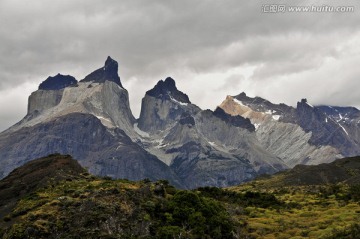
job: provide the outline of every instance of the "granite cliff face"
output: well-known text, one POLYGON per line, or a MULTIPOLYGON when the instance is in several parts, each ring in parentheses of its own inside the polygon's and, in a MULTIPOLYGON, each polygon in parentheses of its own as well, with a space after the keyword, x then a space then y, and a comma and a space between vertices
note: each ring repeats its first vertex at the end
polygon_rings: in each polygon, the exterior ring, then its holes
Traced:
POLYGON ((141 115, 138 120, 139 142, 148 151, 155 155, 173 169, 187 187, 191 188, 202 186, 226 186, 233 185, 250 180, 257 175, 263 173, 272 173, 288 167, 281 160, 266 151, 257 140, 254 132, 255 128, 251 121, 240 116, 231 116, 219 107, 214 112, 209 110, 204 111, 195 105, 191 103, 187 95, 177 89, 173 79, 168 78, 164 81, 159 81, 153 89, 147 92, 142 101, 141 115))
POLYGON ((358 144, 356 143, 346 130, 340 121, 331 120, 325 113, 318 108, 308 104, 306 99, 302 99, 301 101, 297 103, 296 112, 297 124, 301 126, 306 132, 313 132, 309 142, 314 145, 329 145, 333 147, 338 149, 341 154, 345 156, 351 156, 356 155, 360 153, 358 144))
MULTIPOLYGON (((133 126, 135 119, 130 109, 128 93, 121 85, 119 77, 114 76, 117 66, 117 62, 108 57, 106 61, 105 66, 90 74, 83 80, 75 84, 70 85, 64 88, 53 90, 45 90, 40 88, 29 96, 28 113, 22 121, 7 130, 12 132, 24 127, 28 127, 75 112, 90 114, 100 119, 103 124, 110 128, 118 127, 125 131, 130 137, 134 136, 133 126)), ((55 77, 53 78, 49 77, 43 84, 50 84, 54 78, 60 80, 64 80, 64 78, 55 77), (50 83, 46 82, 50 80, 50 83)), ((57 85, 60 83, 53 83, 57 85)))
POLYGON ((326 122, 332 121, 340 126, 342 131, 346 134, 346 138, 350 138, 352 142, 346 143, 347 147, 351 153, 344 152, 344 154, 349 156, 354 155, 358 155, 359 151, 358 147, 360 144, 360 112, 357 108, 353 107, 347 107, 325 106, 318 106, 316 108, 323 112, 327 117, 325 120, 326 122), (350 150, 349 146, 351 147, 350 150))
POLYGON ((146 178, 154 180, 159 179, 167 179, 175 185, 180 186, 182 185, 170 168, 136 144, 119 128, 107 129, 98 118, 90 114, 76 113, 71 113, 46 122, 30 127, 25 127, 19 130, 14 134, 3 135, 0 139, 0 157, 4 166, 0 169, 0 176, 4 177, 12 170, 33 159, 46 156, 53 153, 70 154, 92 173, 103 176, 110 176, 116 178, 127 178, 131 180, 140 180, 146 178))
POLYGON ((175 85, 175 81, 169 77, 164 80, 160 80, 154 88, 146 92, 145 96, 142 100, 142 104, 140 116, 138 120, 138 125, 139 129, 149 132, 154 132, 164 130, 173 125, 180 119, 183 113, 187 112, 191 115, 194 115, 202 109, 191 103, 187 95, 179 91, 175 85))

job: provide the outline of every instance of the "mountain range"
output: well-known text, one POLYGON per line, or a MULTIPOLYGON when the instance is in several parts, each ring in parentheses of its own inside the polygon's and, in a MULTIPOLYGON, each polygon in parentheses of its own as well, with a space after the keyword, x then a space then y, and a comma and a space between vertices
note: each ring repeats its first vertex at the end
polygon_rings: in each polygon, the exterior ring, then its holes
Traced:
POLYGON ((92 174, 134 180, 147 178, 151 180, 166 179, 178 188, 192 188, 204 186, 213 186, 226 187, 250 180, 261 174, 272 174, 299 164, 310 165, 333 162, 337 158, 360 155, 360 111, 353 107, 313 106, 303 99, 294 107, 283 104, 274 104, 260 97, 250 98, 244 92, 236 96, 227 96, 214 111, 202 109, 190 101, 189 97, 177 88, 175 80, 170 77, 160 81, 146 93, 142 100, 141 113, 137 120, 133 115, 130 108, 128 92, 123 86, 118 75, 118 63, 109 56, 104 65, 78 82, 73 76, 59 74, 48 78, 39 85, 39 89, 29 96, 27 115, 20 121, 0 134, 0 178, 4 178, 14 169, 34 159, 57 153, 72 155, 76 160, 92 174))

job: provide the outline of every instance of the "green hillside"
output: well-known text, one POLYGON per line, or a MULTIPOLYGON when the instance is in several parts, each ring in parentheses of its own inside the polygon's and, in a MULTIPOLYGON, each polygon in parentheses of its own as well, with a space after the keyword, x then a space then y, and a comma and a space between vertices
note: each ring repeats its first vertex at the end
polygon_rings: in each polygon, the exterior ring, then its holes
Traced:
MULTIPOLYGON (((235 224, 230 215, 218 201, 202 196, 195 192, 178 190, 169 185, 167 181, 151 182, 147 180, 136 182, 132 182, 125 180, 113 180, 109 178, 101 178, 90 175, 82 170, 78 170, 78 164, 68 156, 53 155, 48 157, 33 161, 19 168, 1 182, 3 186, 0 195, 7 194, 8 199, 13 192, 14 197, 12 202, 19 199, 17 203, 7 215, 2 218, 0 225, 2 238, 158 238, 173 238, 179 236, 183 238, 232 238, 235 224), (22 188, 23 179, 27 179, 32 186, 19 196, 18 190, 9 190, 15 188, 22 188), (29 168, 38 168, 42 173, 36 173, 37 177, 31 177, 35 172, 29 168), (74 167, 54 167, 60 162, 74 167), (64 173, 65 177, 58 177, 64 173), (40 167, 45 164, 48 167, 40 167)), ((8 204, 4 204, 1 208, 6 208, 8 204)))
MULTIPOLYGON (((289 177, 290 171, 227 189, 222 189, 213 187, 199 188, 195 190, 178 190, 164 181, 151 182, 147 180, 136 182, 96 177, 89 174, 83 169, 70 156, 53 155, 36 160, 17 169, 0 182, 1 205, 0 237, 5 238, 209 238, 291 238, 295 239, 306 238, 322 238, 326 239, 343 238, 359 238, 360 228, 359 224, 360 218, 360 187, 355 181, 342 178, 331 184, 318 183, 311 185, 285 185, 284 178, 289 177)), ((331 163, 341 170, 352 169, 351 173, 356 178, 358 158, 350 158, 331 163)), ((300 176, 299 170, 295 170, 300 176)))
POLYGON ((352 157, 350 158, 345 158, 336 160, 333 162, 328 164, 312 165, 297 165, 292 169, 280 172, 271 176, 264 176, 252 181, 252 183, 256 183, 257 187, 276 187, 291 186, 314 185, 320 185, 341 183, 348 184, 360 184, 360 157, 352 157))

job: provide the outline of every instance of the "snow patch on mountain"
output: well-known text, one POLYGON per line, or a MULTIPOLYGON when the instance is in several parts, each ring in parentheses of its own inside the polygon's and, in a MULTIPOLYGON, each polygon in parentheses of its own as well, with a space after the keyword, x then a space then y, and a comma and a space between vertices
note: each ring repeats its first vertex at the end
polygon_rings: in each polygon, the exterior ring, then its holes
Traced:
MULTIPOLYGON (((277 121, 278 120, 279 120, 281 116, 280 115, 276 115, 276 111, 274 110, 270 110, 270 109, 264 112, 256 111, 254 111, 247 106, 241 101, 236 99, 236 98, 231 99, 245 110, 246 108, 248 112, 252 111, 254 112, 261 113, 267 115, 271 115, 272 119, 277 121)), ((256 129, 261 125, 253 120, 252 121, 253 125, 254 123, 255 129, 256 129), (258 125, 255 125, 256 124, 258 125)), ((249 118, 250 115, 248 114, 243 114, 242 116, 246 118, 249 118)))
POLYGON ((111 128, 115 127, 111 119, 101 116, 97 115, 95 115, 102 123, 104 125, 109 128, 111 128))
POLYGON ((339 123, 339 125, 347 135, 349 135, 345 128, 339 123))
POLYGON ((272 115, 272 118, 277 121, 278 119, 279 121, 280 116, 281 115, 272 115))
POLYGON ((247 106, 243 104, 243 102, 238 100, 234 98, 234 100, 233 98, 234 102, 242 106, 247 106))
POLYGON ((183 106, 187 106, 189 104, 187 103, 181 102, 175 99, 171 96, 170 92, 168 92, 168 94, 171 100, 174 102, 183 106))
POLYGON ((307 102, 306 103, 307 105, 313 108, 314 108, 314 106, 307 102))
POLYGON ((150 137, 149 133, 146 132, 141 130, 141 129, 138 128, 138 123, 135 123, 133 126, 136 133, 142 137, 148 138, 150 137))

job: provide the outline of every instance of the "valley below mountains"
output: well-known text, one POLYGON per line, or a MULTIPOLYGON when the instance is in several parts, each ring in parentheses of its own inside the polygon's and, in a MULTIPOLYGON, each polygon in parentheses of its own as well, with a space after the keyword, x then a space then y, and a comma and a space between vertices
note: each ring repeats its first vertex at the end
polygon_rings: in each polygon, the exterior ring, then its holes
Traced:
POLYGON ((151 181, 147 179, 135 182, 124 179, 113 179, 109 177, 99 177, 90 174, 68 155, 53 154, 43 158, 33 160, 14 170, 6 177, 0 181, 0 238, 9 239, 37 238, 41 239, 64 238, 138 238, 155 239, 178 238, 184 239, 201 238, 222 238, 226 239, 245 238, 251 239, 266 238, 275 238, 284 239, 293 238, 352 239, 359 238, 360 230, 360 157, 339 159, 328 164, 300 166, 269 176, 259 178, 247 183, 227 188, 202 187, 191 190, 176 189, 165 180, 151 181))
POLYGON ((165 179, 178 188, 190 189, 209 186, 224 187, 232 186, 249 181, 260 175, 271 174, 300 165, 317 165, 323 163, 330 163, 339 158, 360 155, 360 111, 353 107, 313 106, 304 99, 298 102, 296 108, 283 104, 274 104, 259 97, 251 98, 244 93, 234 96, 226 96, 215 110, 203 110, 191 101, 188 96, 177 88, 175 80, 170 77, 160 81, 151 89, 147 91, 142 101, 140 117, 136 119, 131 112, 128 92, 124 87, 118 75, 118 63, 109 56, 104 65, 78 82, 73 76, 59 74, 48 78, 39 85, 39 89, 29 96, 27 115, 16 124, 0 134, 0 178, 6 177, 12 170, 35 159, 56 153, 71 155, 92 174, 117 179, 141 180, 145 179, 156 180, 165 179))

